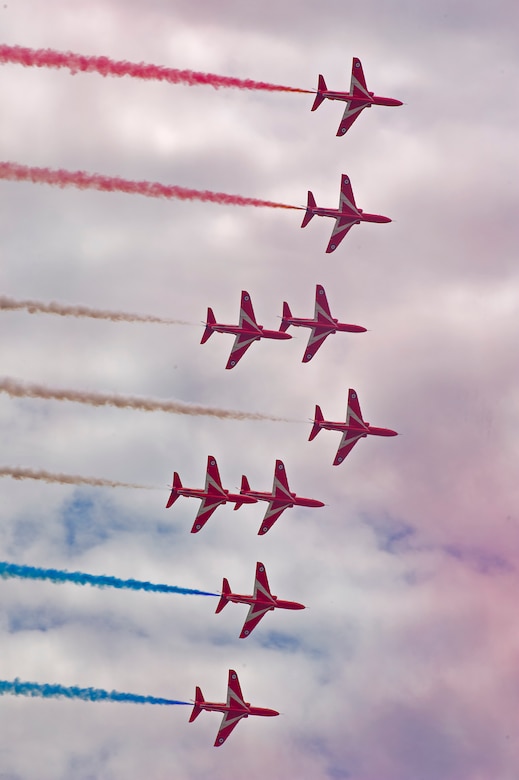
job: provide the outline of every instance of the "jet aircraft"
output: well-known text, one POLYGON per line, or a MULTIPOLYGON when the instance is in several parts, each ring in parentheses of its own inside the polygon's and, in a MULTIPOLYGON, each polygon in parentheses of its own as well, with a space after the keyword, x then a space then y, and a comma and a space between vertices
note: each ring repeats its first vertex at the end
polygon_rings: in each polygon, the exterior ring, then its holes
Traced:
POLYGON ((225 703, 208 702, 204 698, 200 687, 196 686, 194 706, 188 722, 193 722, 203 710, 221 712, 223 717, 214 745, 216 747, 222 745, 242 718, 246 718, 250 715, 257 716, 276 716, 280 714, 276 710, 259 707, 254 707, 244 700, 237 674, 233 669, 229 670, 227 699, 225 703))
POLYGON ((385 223, 392 222, 390 218, 381 215, 366 213, 357 208, 354 197, 349 177, 343 173, 341 180, 341 189, 338 209, 317 207, 312 191, 308 191, 308 196, 306 210, 301 226, 303 228, 309 223, 314 215, 330 217, 336 220, 326 252, 331 253, 336 249, 353 225, 363 222, 385 223))
POLYGON ((304 605, 296 602, 281 600, 271 593, 264 565, 259 561, 256 566, 256 570, 253 595, 244 595, 233 593, 227 579, 223 578, 222 594, 215 613, 221 612, 228 602, 249 604, 250 608, 239 638, 246 638, 253 630, 266 613, 277 608, 295 610, 305 609, 304 605))
POLYGON ((310 361, 329 335, 334 334, 338 331, 343 332, 357 333, 366 332, 367 329, 361 326, 343 323, 332 317, 324 288, 319 283, 316 287, 316 293, 314 319, 293 317, 288 303, 284 302, 281 329, 285 331, 291 326, 308 328, 312 330, 302 361, 306 363, 310 361))
POLYGON ((345 101, 346 107, 336 135, 340 136, 344 135, 365 108, 371 108, 372 105, 395 106, 403 105, 402 101, 396 99, 377 96, 368 91, 361 62, 358 58, 353 57, 351 79, 349 93, 329 90, 322 75, 319 75, 317 93, 311 110, 315 111, 325 99, 345 101))
POLYGON ((290 334, 281 331, 267 330, 256 322, 253 307, 248 292, 242 290, 239 320, 239 325, 229 325, 217 323, 212 309, 208 307, 206 327, 201 340, 202 344, 206 342, 215 331, 222 333, 230 333, 236 336, 227 364, 225 369, 232 369, 242 357, 253 342, 262 338, 275 339, 279 340, 291 338, 290 334))
POLYGON ((360 438, 374 435, 387 437, 399 435, 394 430, 372 426, 363 420, 359 402, 355 390, 349 389, 347 412, 345 422, 334 422, 325 420, 319 406, 316 406, 312 429, 308 440, 313 440, 321 429, 335 430, 342 432, 342 437, 333 465, 339 465, 349 453, 360 438))
POLYGON ((238 510, 243 503, 256 503, 255 499, 249 496, 244 496, 240 494, 234 494, 223 488, 221 481, 217 464, 214 456, 208 456, 205 489, 183 488, 178 472, 174 472, 173 483, 166 508, 170 508, 179 496, 194 497, 202 500, 192 528, 190 533, 196 533, 200 531, 217 507, 228 502, 235 504, 234 509, 238 510))
POLYGON ((266 534, 282 513, 285 510, 294 506, 301 506, 317 508, 326 505, 322 502, 314 499, 301 497, 290 491, 284 465, 280 459, 276 460, 272 493, 253 491, 251 489, 247 477, 243 474, 241 484, 240 495, 258 501, 267 501, 269 505, 257 535, 262 535, 266 534))

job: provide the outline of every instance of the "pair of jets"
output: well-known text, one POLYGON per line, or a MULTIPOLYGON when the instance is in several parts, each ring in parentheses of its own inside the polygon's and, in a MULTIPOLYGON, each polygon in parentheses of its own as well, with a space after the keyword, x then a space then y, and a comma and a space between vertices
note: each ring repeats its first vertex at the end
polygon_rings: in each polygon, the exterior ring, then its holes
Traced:
POLYGON ((279 330, 269 330, 257 323, 250 296, 247 291, 242 291, 238 325, 232 325, 217 323, 213 310, 209 306, 203 335, 201 340, 202 344, 206 342, 214 332, 235 334, 235 340, 225 369, 232 369, 239 361, 253 342, 263 338, 279 340, 291 339, 291 335, 286 332, 290 326, 309 328, 311 332, 302 362, 306 363, 310 361, 329 335, 339 332, 361 333, 366 332, 366 328, 358 325, 343 323, 332 317, 325 291, 323 286, 318 284, 316 288, 314 318, 298 318, 294 317, 287 302, 283 302, 283 309, 282 320, 279 330))
MULTIPOLYGON (((352 66, 350 92, 329 91, 322 75, 319 75, 317 93, 311 110, 315 111, 325 99, 346 102, 346 107, 337 132, 337 136, 343 136, 349 129, 365 108, 370 108, 374 105, 389 106, 402 106, 402 101, 395 99, 378 96, 368 90, 361 62, 354 56, 352 66)), ((301 227, 305 227, 314 216, 321 216, 330 217, 336 220, 326 252, 330 253, 334 251, 346 235, 353 225, 365 222, 385 223, 392 221, 386 216, 365 213, 356 206, 350 181, 348 176, 342 174, 341 183, 341 190, 338 210, 317 207, 313 194, 309 190, 306 211, 301 227)))
POLYGON ((290 491, 284 464, 280 459, 276 460, 272 491, 270 493, 251 490, 247 477, 242 475, 240 494, 233 493, 223 488, 216 460, 213 456, 209 456, 207 463, 206 480, 204 489, 183 488, 178 472, 174 472, 172 489, 165 508, 169 508, 181 496, 199 498, 201 503, 190 533, 196 533, 201 530, 218 506, 228 503, 235 503, 234 510, 238 509, 244 504, 251 504, 260 501, 268 501, 268 506, 257 535, 265 535, 285 510, 294 506, 317 507, 323 507, 324 503, 314 499, 301 497, 290 491))

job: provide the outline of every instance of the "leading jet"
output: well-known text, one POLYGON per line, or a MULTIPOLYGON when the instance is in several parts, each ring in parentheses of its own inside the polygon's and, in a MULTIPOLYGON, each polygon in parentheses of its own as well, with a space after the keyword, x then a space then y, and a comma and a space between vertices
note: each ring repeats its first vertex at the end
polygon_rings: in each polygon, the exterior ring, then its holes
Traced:
POLYGON ((393 220, 385 216, 363 212, 362 209, 357 208, 354 197, 349 177, 343 173, 341 180, 341 189, 338 209, 318 207, 311 191, 308 191, 308 196, 306 210, 301 226, 305 227, 315 215, 319 216, 330 217, 336 220, 326 252, 330 253, 335 250, 347 234, 353 225, 363 222, 382 223, 388 223, 393 220))
POLYGON ((251 490, 247 477, 243 474, 241 484, 240 495, 258 501, 267 501, 269 504, 257 535, 265 535, 285 510, 294 506, 300 506, 316 508, 326 506, 323 502, 315 499, 298 496, 290 490, 283 461, 276 460, 273 483, 272 492, 260 492, 251 490))
POLYGON ((349 389, 347 412, 345 422, 332 422, 324 419, 320 406, 316 405, 312 429, 309 437, 309 441, 313 440, 322 429, 334 430, 342 432, 342 437, 333 465, 340 465, 359 439, 372 435, 388 437, 399 435, 394 430, 372 426, 363 419, 357 395, 354 389, 349 389))
POLYGON ((338 332, 344 332, 357 333, 366 332, 367 329, 361 326, 339 322, 338 319, 332 317, 323 285, 317 284, 316 290, 314 318, 294 318, 288 304, 284 301, 281 329, 286 331, 290 326, 310 328, 312 332, 301 362, 306 363, 310 361, 324 342, 327 337, 338 332))
POLYGON ((223 717, 214 745, 216 747, 221 746, 242 718, 246 718, 250 715, 255 716, 265 716, 270 717, 279 715, 279 711, 260 707, 254 707, 244 700, 237 674, 234 670, 229 669, 227 699, 225 703, 208 702, 204 698, 200 687, 196 686, 194 706, 188 722, 193 722, 203 710, 223 713, 223 717))
POLYGON ((292 610, 300 610, 306 607, 298 602, 281 600, 276 596, 272 594, 270 590, 265 567, 262 563, 258 561, 256 570, 253 595, 236 594, 232 592, 228 581, 225 577, 223 580, 221 597, 216 609, 216 613, 221 612, 228 602, 249 604, 250 608, 248 613, 239 638, 247 638, 266 613, 277 608, 292 610))
POLYGON ((399 106, 403 105, 402 101, 396 99, 377 96, 372 92, 368 91, 361 62, 357 57, 353 58, 350 88, 350 92, 341 92, 328 90, 326 83, 322 75, 319 75, 317 93, 311 110, 315 111, 325 99, 342 101, 346 101, 346 107, 336 135, 343 136, 365 108, 369 108, 373 105, 392 106, 399 106))
POLYGON ((235 504, 234 509, 238 509, 245 503, 256 503, 255 499, 249 496, 244 496, 240 494, 234 494, 223 488, 216 460, 213 456, 208 456, 205 489, 183 488, 178 472, 174 472, 173 483, 166 508, 170 508, 180 496, 192 497, 200 499, 201 503, 190 533, 196 533, 200 531, 217 507, 228 502, 235 504))
POLYGON ((291 338, 291 335, 279 330, 275 331, 266 329, 257 323, 249 293, 242 290, 239 320, 239 325, 228 325, 217 323, 212 309, 208 307, 206 326, 201 341, 201 345, 209 339, 213 332, 230 333, 236 336, 227 364, 225 369, 232 369, 239 361, 253 342, 262 338, 281 340, 291 338))

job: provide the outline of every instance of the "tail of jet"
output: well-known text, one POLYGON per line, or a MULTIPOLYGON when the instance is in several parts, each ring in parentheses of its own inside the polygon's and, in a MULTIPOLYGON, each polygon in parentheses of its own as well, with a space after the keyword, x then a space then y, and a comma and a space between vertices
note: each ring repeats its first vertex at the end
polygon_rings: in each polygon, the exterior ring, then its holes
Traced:
POLYGON ((313 440, 319 432, 321 428, 321 424, 324 420, 324 418, 319 405, 316 405, 313 426, 309 436, 309 441, 313 440))
POLYGON ((194 706, 189 719, 189 722, 193 722, 198 716, 202 710, 202 706, 205 702, 202 692, 200 687, 196 686, 195 695, 195 701, 194 706))
POLYGON ((218 604, 216 610, 215 614, 221 612, 228 602, 228 597, 231 592, 230 586, 227 578, 224 577, 222 587, 222 594, 218 604))
POLYGON ((172 505, 177 499, 179 497, 178 490, 182 488, 182 484, 179 476, 177 472, 174 472, 173 480, 173 484, 171 490, 171 491, 166 507, 167 508, 171 507, 172 505))
POLYGON ((314 211, 312 210, 316 208, 316 202, 313 195, 311 191, 308 191, 308 195, 306 211, 302 222, 301 227, 304 228, 310 221, 314 215, 314 211))
POLYGON ((286 332, 290 325, 289 321, 292 317, 292 314, 288 304, 289 303, 283 302, 282 321, 280 327, 280 331, 286 332))
POLYGON ((240 491, 241 494, 248 492, 250 492, 250 485, 248 480, 246 476, 242 475, 240 491))
POLYGON ((319 74, 318 80, 318 84, 317 93, 311 110, 314 111, 318 108, 325 98, 323 94, 327 89, 327 87, 323 76, 319 74))
POLYGON ((201 343, 202 345, 209 339, 213 332, 213 327, 216 323, 216 319, 213 312, 212 308, 209 307, 207 312, 206 327, 202 336, 201 343))

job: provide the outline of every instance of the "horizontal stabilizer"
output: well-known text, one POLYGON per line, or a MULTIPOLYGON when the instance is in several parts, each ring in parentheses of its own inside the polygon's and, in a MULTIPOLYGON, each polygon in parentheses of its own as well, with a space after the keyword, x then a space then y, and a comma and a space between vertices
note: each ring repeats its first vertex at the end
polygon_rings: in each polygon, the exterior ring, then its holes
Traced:
POLYGON ((311 191, 308 191, 308 195, 306 211, 301 226, 303 228, 308 224, 314 215, 314 211, 312 209, 316 209, 316 202, 313 195, 311 191))
POLYGON ((319 74, 318 81, 318 87, 317 92, 311 111, 315 111, 320 105, 324 101, 324 96, 322 93, 327 90, 327 87, 323 76, 319 74))
POLYGON ((174 472, 173 480, 173 484, 171 490, 171 491, 166 507, 167 508, 171 507, 178 498, 179 497, 178 490, 182 488, 182 484, 179 476, 177 472, 174 472))
POLYGON ((285 332, 288 328, 290 326, 290 322, 287 321, 292 318, 292 314, 288 304, 289 303, 283 302, 282 323, 281 321, 280 331, 285 332))
POLYGON ((209 306, 207 314, 206 327, 202 336, 201 344, 205 343, 210 337, 214 331, 212 327, 216 324, 216 320, 213 311, 209 306))
POLYGON ((228 596, 231 592, 230 586, 227 578, 224 577, 222 587, 222 594, 216 609, 215 614, 221 612, 228 602, 228 596))
POLYGON ((316 405, 313 426, 309 437, 309 441, 313 440, 319 432, 321 428, 321 424, 324 420, 321 410, 319 405, 316 405))
POLYGON ((198 716, 201 713, 202 709, 201 705, 205 702, 201 689, 196 685, 195 698, 195 703, 188 722, 193 722, 198 716))

